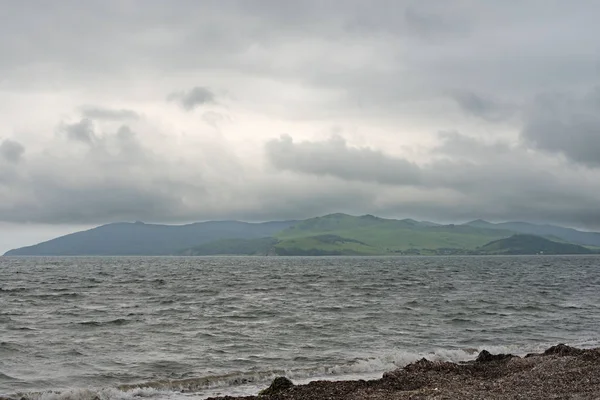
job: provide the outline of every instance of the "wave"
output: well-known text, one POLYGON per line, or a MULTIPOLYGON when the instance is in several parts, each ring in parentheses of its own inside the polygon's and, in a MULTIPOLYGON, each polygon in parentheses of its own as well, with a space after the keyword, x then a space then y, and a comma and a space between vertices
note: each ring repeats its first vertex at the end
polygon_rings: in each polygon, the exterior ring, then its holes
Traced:
POLYGON ((80 325, 93 327, 110 326, 119 326, 128 324, 133 321, 127 319, 121 318, 116 319, 107 321, 95 321, 95 320, 79 322, 78 324, 80 325))
POLYGON ((8 325, 7 328, 8 330, 21 331, 36 331, 37 329, 24 326, 16 326, 8 325))
POLYGON ((15 293, 27 291, 31 290, 30 288, 24 287, 17 287, 15 288, 0 288, 0 292, 11 293, 15 293))
POLYGON ((524 311, 535 312, 546 311, 550 311, 550 310, 534 305, 524 305, 520 306, 514 305, 508 305, 503 308, 504 310, 517 311, 524 311))
POLYGON ((576 302, 566 302, 556 305, 560 308, 567 309, 585 309, 586 307, 586 305, 576 302))
POLYGON ((0 373, 0 381, 19 381, 19 379, 8 375, 1 372, 0 373))
POLYGON ((79 293, 71 292, 60 292, 56 293, 47 293, 35 295, 31 296, 34 297, 42 299, 47 299, 62 298, 64 297, 69 298, 73 298, 82 297, 83 295, 79 293))
POLYGON ((450 323, 454 325, 462 325, 473 324, 473 320, 465 318, 460 318, 456 317, 449 320, 450 323))
POLYGON ((2 341, 1 343, 0 341, 0 354, 16 353, 21 352, 22 352, 23 346, 20 345, 15 343, 2 341))

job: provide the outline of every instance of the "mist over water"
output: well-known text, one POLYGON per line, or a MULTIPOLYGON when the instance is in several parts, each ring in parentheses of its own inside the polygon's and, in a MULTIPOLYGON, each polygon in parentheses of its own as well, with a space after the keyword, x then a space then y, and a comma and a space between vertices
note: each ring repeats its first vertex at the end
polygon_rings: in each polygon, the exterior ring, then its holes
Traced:
POLYGON ((255 393, 275 376, 285 374, 298 383, 313 378, 380 377, 382 372, 404 365, 419 358, 460 360, 471 359, 480 348, 524 354, 562 342, 583 347, 600 346, 600 256, 556 257, 334 257, 312 258, 254 257, 180 257, 0 258, 0 395, 24 393, 31 398, 60 398, 61 393, 70 393, 72 398, 183 397, 202 397, 212 394, 255 393))

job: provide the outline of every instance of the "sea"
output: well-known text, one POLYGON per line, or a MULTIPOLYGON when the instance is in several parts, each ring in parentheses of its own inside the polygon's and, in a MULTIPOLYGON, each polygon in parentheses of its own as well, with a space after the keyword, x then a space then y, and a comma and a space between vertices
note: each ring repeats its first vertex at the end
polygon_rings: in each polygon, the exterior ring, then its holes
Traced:
POLYGON ((313 380, 374 379, 419 359, 462 361, 474 359, 480 350, 524 355, 561 343, 587 348, 600 346, 600 256, 471 256, 459 257, 0 257, 0 397, 35 399, 107 400, 118 399, 202 399, 210 396, 256 394, 278 376, 287 376, 296 384, 313 380))

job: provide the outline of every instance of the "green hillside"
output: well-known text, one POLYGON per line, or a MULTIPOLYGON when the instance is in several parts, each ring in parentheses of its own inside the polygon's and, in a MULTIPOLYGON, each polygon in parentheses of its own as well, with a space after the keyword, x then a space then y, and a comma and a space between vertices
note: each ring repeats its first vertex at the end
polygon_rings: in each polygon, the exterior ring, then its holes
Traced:
POLYGON ((478 251, 483 254, 504 254, 519 255, 542 254, 554 255, 565 254, 592 254, 593 251, 585 247, 573 244, 557 242, 538 236, 525 234, 518 234, 507 238, 493 241, 481 247, 478 251))
POLYGON ((381 250, 364 242, 350 238, 346 238, 332 234, 317 235, 291 238, 282 240, 274 246, 274 252, 279 255, 375 255, 382 254, 381 250))
POLYGON ((509 237, 513 232, 494 229, 488 229, 463 225, 436 225, 429 223, 423 223, 409 219, 403 220, 384 219, 368 215, 357 217, 344 214, 333 214, 302 221, 274 235, 280 241, 274 246, 278 255, 282 249, 287 255, 293 248, 299 252, 339 250, 345 252, 354 252, 358 254, 456 254, 466 253, 494 240, 509 237), (324 243, 318 238, 324 234, 331 235, 347 240, 343 244, 337 243, 324 243))

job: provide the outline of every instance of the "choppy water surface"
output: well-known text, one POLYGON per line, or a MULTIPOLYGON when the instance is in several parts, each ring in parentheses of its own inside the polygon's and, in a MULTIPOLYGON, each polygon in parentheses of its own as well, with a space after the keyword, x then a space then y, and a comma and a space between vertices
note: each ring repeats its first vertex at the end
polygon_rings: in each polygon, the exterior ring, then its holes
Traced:
POLYGON ((421 358, 460 360, 473 357, 473 352, 482 348, 520 353, 534 351, 562 342, 585 347, 600 346, 600 257, 571 257, 293 258, 264 257, 164 258, 0 258, 0 396, 24 393, 31 398, 128 398, 134 396, 159 398, 202 397, 215 394, 254 393, 277 375, 286 374, 298 383, 313 378, 380 377, 382 372, 421 358))

